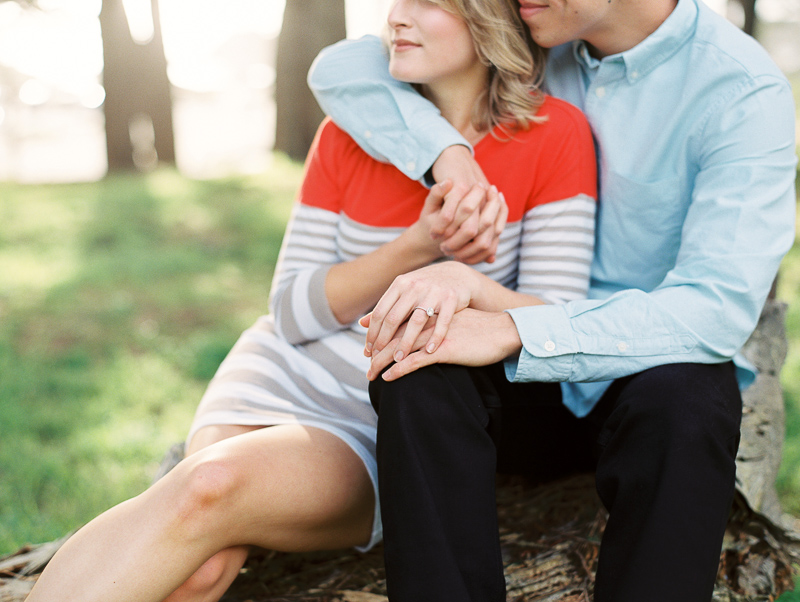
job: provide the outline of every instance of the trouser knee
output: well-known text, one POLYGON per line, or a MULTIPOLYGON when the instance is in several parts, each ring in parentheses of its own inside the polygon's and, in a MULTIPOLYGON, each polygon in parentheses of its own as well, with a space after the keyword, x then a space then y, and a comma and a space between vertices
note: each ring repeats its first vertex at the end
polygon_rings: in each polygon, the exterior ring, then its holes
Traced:
POLYGON ((689 446, 702 445, 710 437, 736 445, 741 421, 742 403, 732 364, 705 365, 699 364, 676 364, 654 368, 615 383, 610 393, 616 396, 614 406, 601 435, 601 441, 617 429, 626 432, 637 430, 652 443, 689 446))
POLYGON ((395 381, 387 382, 379 378, 369 384, 369 393, 371 402, 381 421, 385 424, 389 422, 412 423, 419 421, 430 423, 442 424, 450 415, 467 413, 485 422, 485 410, 482 403, 481 394, 476 388, 468 367, 448 365, 434 365, 419 369, 395 381))
POLYGON ((689 481, 701 482, 717 491, 732 491, 741 416, 741 400, 732 365, 728 364, 713 365, 679 364, 655 368, 616 383, 609 392, 614 406, 599 435, 598 489, 605 503, 612 503, 623 480, 634 490, 658 490, 658 482, 676 476, 689 481))

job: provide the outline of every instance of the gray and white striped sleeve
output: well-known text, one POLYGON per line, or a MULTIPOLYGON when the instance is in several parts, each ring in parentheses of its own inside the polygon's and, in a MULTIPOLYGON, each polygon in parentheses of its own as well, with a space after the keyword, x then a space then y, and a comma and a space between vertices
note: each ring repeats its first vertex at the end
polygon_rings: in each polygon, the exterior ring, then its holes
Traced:
POLYGON ((324 209, 298 204, 294 208, 282 245, 270 295, 270 306, 277 332, 290 343, 297 344, 323 337, 346 327, 338 322, 330 309, 324 289, 326 275, 331 266, 340 261, 336 245, 338 214, 324 209))
POLYGON ((587 297, 590 271, 594 249, 594 237, 596 201, 588 195, 579 195, 571 198, 539 205, 528 211, 523 218, 521 247, 517 290, 538 297, 547 303, 558 304, 587 297))

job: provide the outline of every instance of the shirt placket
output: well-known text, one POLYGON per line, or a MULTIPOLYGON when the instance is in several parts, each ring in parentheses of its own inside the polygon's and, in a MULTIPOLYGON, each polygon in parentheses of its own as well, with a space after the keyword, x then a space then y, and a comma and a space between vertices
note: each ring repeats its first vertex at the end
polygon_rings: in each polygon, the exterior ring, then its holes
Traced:
POLYGON ((583 63, 584 80, 587 84, 584 111, 589 118, 590 122, 597 123, 602 123, 602 116, 609 103, 610 96, 624 79, 625 75, 625 64, 621 56, 593 63, 583 63))

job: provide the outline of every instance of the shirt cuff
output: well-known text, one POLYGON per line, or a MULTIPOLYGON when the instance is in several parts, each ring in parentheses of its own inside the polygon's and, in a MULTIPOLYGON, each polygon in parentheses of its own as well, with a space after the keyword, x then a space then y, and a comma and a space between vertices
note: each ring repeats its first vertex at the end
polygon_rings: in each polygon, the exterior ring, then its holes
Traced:
POLYGON ((342 329, 345 325, 340 324, 330 307, 325 290, 325 282, 332 265, 325 265, 315 270, 310 279, 307 294, 313 315, 316 320, 323 329, 321 333, 314 333, 314 338, 319 338, 328 334, 342 329))
POLYGON ((523 346, 518 358, 509 358, 505 363, 506 377, 512 382, 561 382, 568 381, 572 373, 575 354, 579 352, 578 340, 571 326, 569 317, 563 305, 537 305, 506 310, 515 323, 523 346))
POLYGON ((439 128, 435 131, 423 126, 421 129, 426 131, 414 131, 409 133, 414 142, 414 147, 407 147, 407 160, 403 163, 395 165, 398 169, 411 179, 419 181, 428 188, 437 182, 433 179, 432 169, 435 162, 446 148, 456 145, 466 146, 474 154, 472 147, 456 132, 450 132, 448 128, 439 128))

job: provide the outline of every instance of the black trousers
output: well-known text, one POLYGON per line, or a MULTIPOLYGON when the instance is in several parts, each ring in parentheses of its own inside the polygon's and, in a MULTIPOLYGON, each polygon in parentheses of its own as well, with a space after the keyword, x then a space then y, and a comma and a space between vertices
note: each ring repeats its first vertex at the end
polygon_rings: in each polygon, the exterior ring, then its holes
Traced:
POLYGON ((478 369, 435 364, 388 384, 380 379, 370 385, 370 396, 378 414, 378 467, 388 591, 391 602, 505 602, 505 586, 499 540, 494 486, 496 472, 527 473, 540 478, 554 478, 578 471, 595 470, 598 494, 610 515, 602 541, 595 587, 594 602, 710 602, 724 531, 734 491, 735 465, 742 406, 732 363, 713 365, 685 364, 665 365, 616 381, 588 416, 578 420, 562 405, 559 385, 540 383, 512 384, 506 381, 501 364, 478 369))

